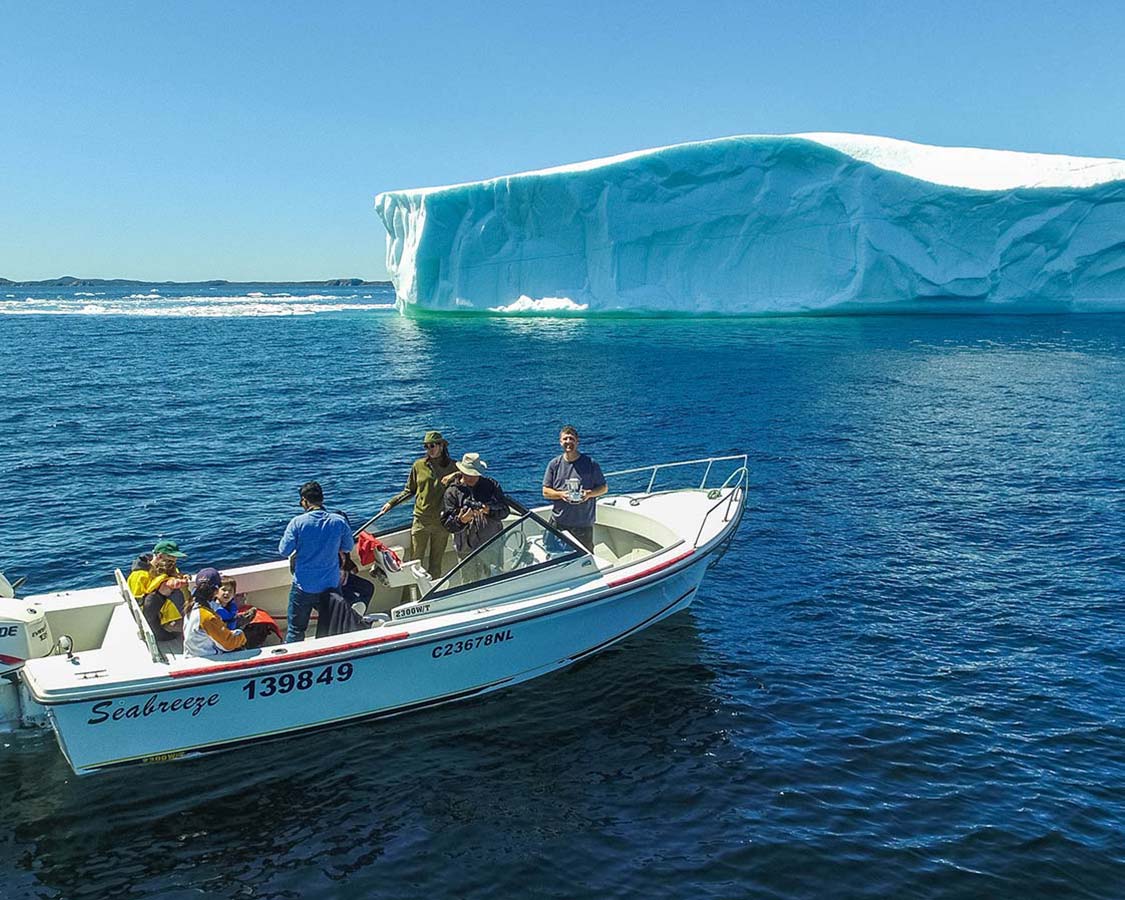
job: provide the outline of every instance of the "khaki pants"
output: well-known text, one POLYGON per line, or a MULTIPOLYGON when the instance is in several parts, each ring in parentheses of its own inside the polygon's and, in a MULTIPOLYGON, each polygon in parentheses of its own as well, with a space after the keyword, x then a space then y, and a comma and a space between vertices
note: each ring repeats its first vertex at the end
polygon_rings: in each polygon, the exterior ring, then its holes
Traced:
POLYGON ((420 561, 435 583, 442 576, 442 561, 451 535, 439 524, 431 524, 415 519, 411 527, 410 538, 409 559, 420 561))

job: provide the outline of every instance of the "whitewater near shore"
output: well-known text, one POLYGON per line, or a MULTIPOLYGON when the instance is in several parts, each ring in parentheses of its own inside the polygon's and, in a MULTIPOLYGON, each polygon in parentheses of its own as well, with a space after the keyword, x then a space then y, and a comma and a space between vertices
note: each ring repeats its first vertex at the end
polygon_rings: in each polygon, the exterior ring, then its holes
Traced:
POLYGON ((393 295, 389 286, 382 283, 360 283, 356 285, 334 285, 299 283, 187 283, 85 280, 73 285, 79 279, 58 279, 48 282, 37 282, 0 284, 0 316, 53 315, 196 318, 293 317, 360 312, 394 315, 393 295))
POLYGON ((666 147, 453 186, 385 192, 375 202, 388 231, 387 262, 399 308, 411 315, 432 312, 586 314, 760 314, 923 311, 988 312, 1116 311, 1125 309, 1125 161, 968 148, 935 147, 888 138, 846 134, 811 133, 779 136, 742 136, 666 147))

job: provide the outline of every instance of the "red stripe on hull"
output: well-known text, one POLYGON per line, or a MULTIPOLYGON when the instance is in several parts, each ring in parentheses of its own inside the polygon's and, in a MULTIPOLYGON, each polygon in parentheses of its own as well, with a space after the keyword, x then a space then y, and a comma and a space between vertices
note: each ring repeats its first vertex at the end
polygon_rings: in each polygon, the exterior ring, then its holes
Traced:
POLYGON ((614 580, 607 580, 607 584, 614 587, 645 577, 649 575, 663 570, 688 557, 694 553, 694 548, 671 559, 656 565, 614 580))
POLYGON ((327 648, 295 652, 273 653, 268 656, 205 667, 172 671, 168 674, 172 678, 182 678, 258 667, 278 663, 288 663, 296 660, 311 659, 409 638, 409 633, 403 632, 390 635, 385 635, 351 642, 327 648))

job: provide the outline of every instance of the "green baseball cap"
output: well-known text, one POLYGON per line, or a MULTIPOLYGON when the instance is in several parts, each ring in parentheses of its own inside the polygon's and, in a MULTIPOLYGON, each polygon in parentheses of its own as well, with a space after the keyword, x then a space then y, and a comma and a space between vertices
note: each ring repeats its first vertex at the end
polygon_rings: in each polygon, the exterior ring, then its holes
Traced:
POLYGON ((155 544, 152 551, 153 555, 161 554, 178 558, 183 558, 187 555, 180 551, 177 543, 172 540, 162 539, 155 544))
POLYGON ((432 443, 445 442, 443 435, 438 431, 433 430, 426 432, 422 443, 432 443))

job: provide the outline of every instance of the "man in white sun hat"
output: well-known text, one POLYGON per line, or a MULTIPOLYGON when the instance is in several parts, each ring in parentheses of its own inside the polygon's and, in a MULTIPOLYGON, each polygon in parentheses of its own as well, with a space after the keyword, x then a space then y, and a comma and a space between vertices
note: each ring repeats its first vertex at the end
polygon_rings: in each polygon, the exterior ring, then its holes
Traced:
MULTIPOLYGON (((478 453, 466 453, 456 465, 460 474, 457 480, 447 488, 442 502, 441 523, 453 536, 454 546, 459 558, 463 560, 502 530, 502 522, 510 513, 509 505, 498 482, 482 474, 487 465, 478 453)), ((462 585, 486 578, 492 574, 487 561, 478 557, 462 568, 462 585)))

